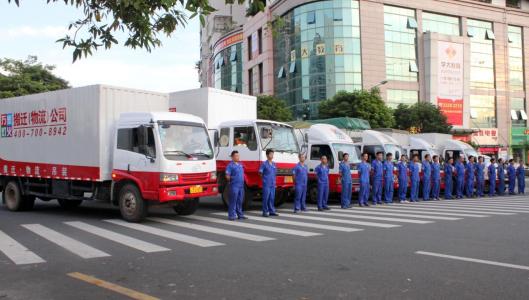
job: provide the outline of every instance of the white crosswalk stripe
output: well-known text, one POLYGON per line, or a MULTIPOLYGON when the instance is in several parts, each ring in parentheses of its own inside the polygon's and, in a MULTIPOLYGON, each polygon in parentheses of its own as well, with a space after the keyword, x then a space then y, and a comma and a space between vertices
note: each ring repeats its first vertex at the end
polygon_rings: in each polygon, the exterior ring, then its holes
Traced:
POLYGON ((260 242, 274 240, 276 239, 264 236, 250 234, 234 231, 228 230, 207 226, 191 223, 173 220, 171 219, 153 217, 148 219, 152 221, 179 227, 211 233, 230 237, 240 239, 252 241, 256 242, 260 242))
MULTIPOLYGON (((348 213, 361 214, 373 215, 392 216, 412 218, 426 219, 439 220, 445 220, 449 221, 460 220, 463 218, 454 217, 436 216, 432 215, 428 215, 409 213, 394 213, 390 212, 370 211, 366 211, 365 209, 361 208, 354 208, 344 211, 348 213)), ((335 208, 341 208, 338 206, 331 206, 335 208)))
POLYGON ((148 253, 157 252, 170 251, 170 249, 163 247, 147 242, 125 235, 91 225, 87 223, 76 221, 72 222, 63 222, 66 224, 81 230, 95 235, 115 242, 138 250, 144 252, 148 253))
POLYGON ((435 215, 450 216, 465 217, 469 217, 482 218, 489 217, 488 215, 476 214, 470 214, 460 213, 453 211, 454 212, 441 211, 435 210, 437 211, 432 211, 425 208, 423 209, 420 208, 416 209, 414 207, 404 206, 393 206, 390 208, 386 208, 382 209, 376 208, 369 208, 363 207, 362 210, 371 211, 382 211, 410 213, 422 213, 428 215, 435 215))
POLYGON ((112 219, 103 221, 122 226, 128 228, 147 233, 151 234, 165 238, 178 241, 189 244, 201 247, 207 247, 222 246, 226 244, 195 237, 166 230, 161 229, 154 227, 141 224, 133 223, 129 223, 125 221, 118 219, 112 219))
POLYGON ((18 265, 34 264, 41 263, 45 263, 46 261, 9 236, 0 230, 0 252, 4 253, 12 262, 18 265))
MULTIPOLYGON (((402 209, 418 211, 438 211, 445 212, 464 213, 472 214, 499 215, 511 215, 514 213, 502 212, 490 212, 474 210, 451 208, 448 207, 444 208, 426 207, 414 204, 411 204, 404 206, 399 206, 399 210, 402 207, 402 209)), ((388 208, 384 207, 380 207, 378 208, 374 208, 377 209, 385 210, 388 208)))
POLYGON ((306 231, 295 230, 286 228, 281 228, 251 223, 247 220, 243 222, 240 222, 225 220, 218 218, 207 217, 199 216, 186 216, 184 217, 191 220, 195 220, 208 222, 244 228, 259 230, 272 232, 284 234, 297 236, 306 237, 322 235, 321 233, 310 232, 306 231))
POLYGON ((44 226, 39 224, 25 224, 21 226, 45 239, 84 259, 106 257, 111 255, 104 252, 86 244, 76 240, 44 226))
MULTIPOLYGON (((259 217, 261 218, 252 218, 252 220, 262 222, 273 223, 278 224, 298 226, 310 228, 314 228, 324 230, 335 231, 348 232, 352 232, 361 231, 364 229, 338 226, 328 225, 315 223, 294 221, 281 219, 259 217)), ((225 216, 225 213, 212 213, 215 215, 220 215, 225 216)), ((246 213, 255 214, 260 214, 257 212, 253 212, 249 211, 246 213)))
POLYGON ((461 204, 454 204, 452 205, 440 205, 430 206, 428 207, 439 208, 449 208, 466 210, 481 211, 485 211, 486 213, 493 212, 518 213, 529 213, 529 210, 525 209, 518 209, 514 207, 512 208, 507 208, 499 206, 487 206, 483 205, 461 204))
POLYGON ((338 223, 354 225, 358 225, 371 227, 388 228, 399 227, 402 225, 400 225, 381 223, 370 222, 356 221, 341 219, 321 217, 311 216, 306 216, 284 213, 280 216, 297 219, 306 220, 322 221, 323 222, 338 223))
MULTIPOLYGON (((401 218, 382 217, 368 216, 351 214, 347 214, 347 210, 346 212, 341 210, 336 212, 332 211, 333 212, 325 212, 325 216, 332 216, 349 218, 362 219, 375 220, 382 221, 399 222, 403 223, 422 224, 434 223, 433 221, 417 220, 401 218)), ((321 215, 321 213, 313 210, 308 211, 301 214, 306 216, 306 214, 313 215, 321 215)), ((280 209, 279 211, 288 212, 292 210, 280 209)))
POLYGON ((481 213, 491 215, 511 215, 516 213, 516 211, 510 210, 502 210, 498 209, 490 210, 485 209, 483 210, 479 208, 475 207, 458 207, 448 206, 442 207, 430 205, 430 206, 419 205, 415 204, 416 205, 410 205, 411 208, 427 209, 432 210, 440 210, 453 211, 469 213, 481 213))
POLYGON ((443 202, 445 201, 441 202, 432 203, 433 206, 461 206, 459 205, 468 206, 474 206, 478 207, 482 206, 484 207, 505 208, 515 208, 520 209, 529 210, 529 205, 523 204, 501 203, 494 203, 478 201, 474 202, 455 202, 457 201, 451 202, 443 202))

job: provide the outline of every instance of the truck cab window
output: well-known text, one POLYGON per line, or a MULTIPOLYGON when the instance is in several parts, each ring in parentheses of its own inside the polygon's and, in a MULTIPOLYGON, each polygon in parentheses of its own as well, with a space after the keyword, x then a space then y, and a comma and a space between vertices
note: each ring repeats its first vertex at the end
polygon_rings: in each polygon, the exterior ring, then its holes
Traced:
POLYGON ((220 131, 219 142, 219 146, 222 147, 227 147, 229 146, 230 132, 230 128, 221 128, 220 131))
POLYGON ((250 126, 248 127, 235 127, 234 130, 234 136, 233 145, 236 147, 246 147, 250 150, 253 151, 257 150, 257 141, 255 133, 254 127, 250 126))
POLYGON ((117 146, 118 149, 137 153, 150 156, 151 157, 156 157, 155 142, 153 130, 152 128, 147 128, 147 140, 144 145, 140 145, 140 139, 139 134, 140 132, 138 128, 124 128, 124 129, 118 129, 117 146))
POLYGON ((334 160, 333 155, 331 149, 329 145, 314 145, 311 147, 310 156, 310 160, 320 160, 322 156, 326 156, 328 160, 328 165, 330 169, 334 168, 334 160))

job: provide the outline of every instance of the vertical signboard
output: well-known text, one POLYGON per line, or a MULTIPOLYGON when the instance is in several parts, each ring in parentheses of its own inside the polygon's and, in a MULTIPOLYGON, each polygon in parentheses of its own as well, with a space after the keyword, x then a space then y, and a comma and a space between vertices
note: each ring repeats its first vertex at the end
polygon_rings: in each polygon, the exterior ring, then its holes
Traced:
POLYGON ((446 115, 448 123, 452 125, 459 126, 463 126, 464 69, 463 53, 464 54, 463 44, 443 41, 438 41, 438 67, 437 84, 438 88, 437 99, 437 104, 442 112, 446 115))

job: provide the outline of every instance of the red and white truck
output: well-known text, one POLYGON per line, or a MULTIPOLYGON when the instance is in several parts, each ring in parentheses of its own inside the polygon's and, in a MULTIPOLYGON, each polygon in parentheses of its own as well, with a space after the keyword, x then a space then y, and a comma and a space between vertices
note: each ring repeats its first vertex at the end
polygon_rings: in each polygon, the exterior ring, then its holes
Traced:
POLYGON ((290 125, 273 121, 257 119, 257 106, 255 97, 211 88, 199 88, 170 94, 170 110, 188 113, 199 116, 205 120, 215 146, 219 188, 224 204, 227 205, 228 201, 225 176, 224 171, 231 160, 230 155, 233 150, 237 150, 245 169, 245 197, 244 206, 247 207, 253 199, 259 196, 262 186, 262 182, 258 173, 259 165, 266 160, 266 150, 271 149, 275 150, 274 161, 277 167, 276 186, 276 205, 280 205, 288 199, 291 195, 293 184, 292 170, 298 161, 299 147, 293 129, 290 125))
POLYGON ((218 194, 214 153, 204 122, 198 117, 186 114, 168 112, 168 95, 164 94, 102 85, 89 86, 0 100, 1 133, 0 140, 0 187, 3 191, 3 201, 9 210, 16 211, 32 208, 36 197, 45 200, 57 199, 62 207, 75 207, 85 200, 103 200, 119 206, 123 219, 133 222, 141 221, 146 215, 150 203, 171 205, 178 214, 192 214, 197 208, 199 198, 218 194))

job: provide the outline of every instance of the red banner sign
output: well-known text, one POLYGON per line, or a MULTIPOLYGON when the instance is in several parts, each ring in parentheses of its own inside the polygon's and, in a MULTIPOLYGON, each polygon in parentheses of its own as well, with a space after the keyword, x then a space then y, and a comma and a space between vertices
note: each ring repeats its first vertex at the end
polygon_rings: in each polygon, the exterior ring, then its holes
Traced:
POLYGON ((438 106, 442 112, 446 115, 448 123, 452 125, 459 125, 459 126, 463 125, 463 99, 444 99, 438 97, 437 102, 438 106))
POLYGON ((214 50, 214 54, 215 54, 224 49, 230 46, 243 41, 243 33, 237 33, 232 35, 231 35, 218 42, 215 46, 214 50))

